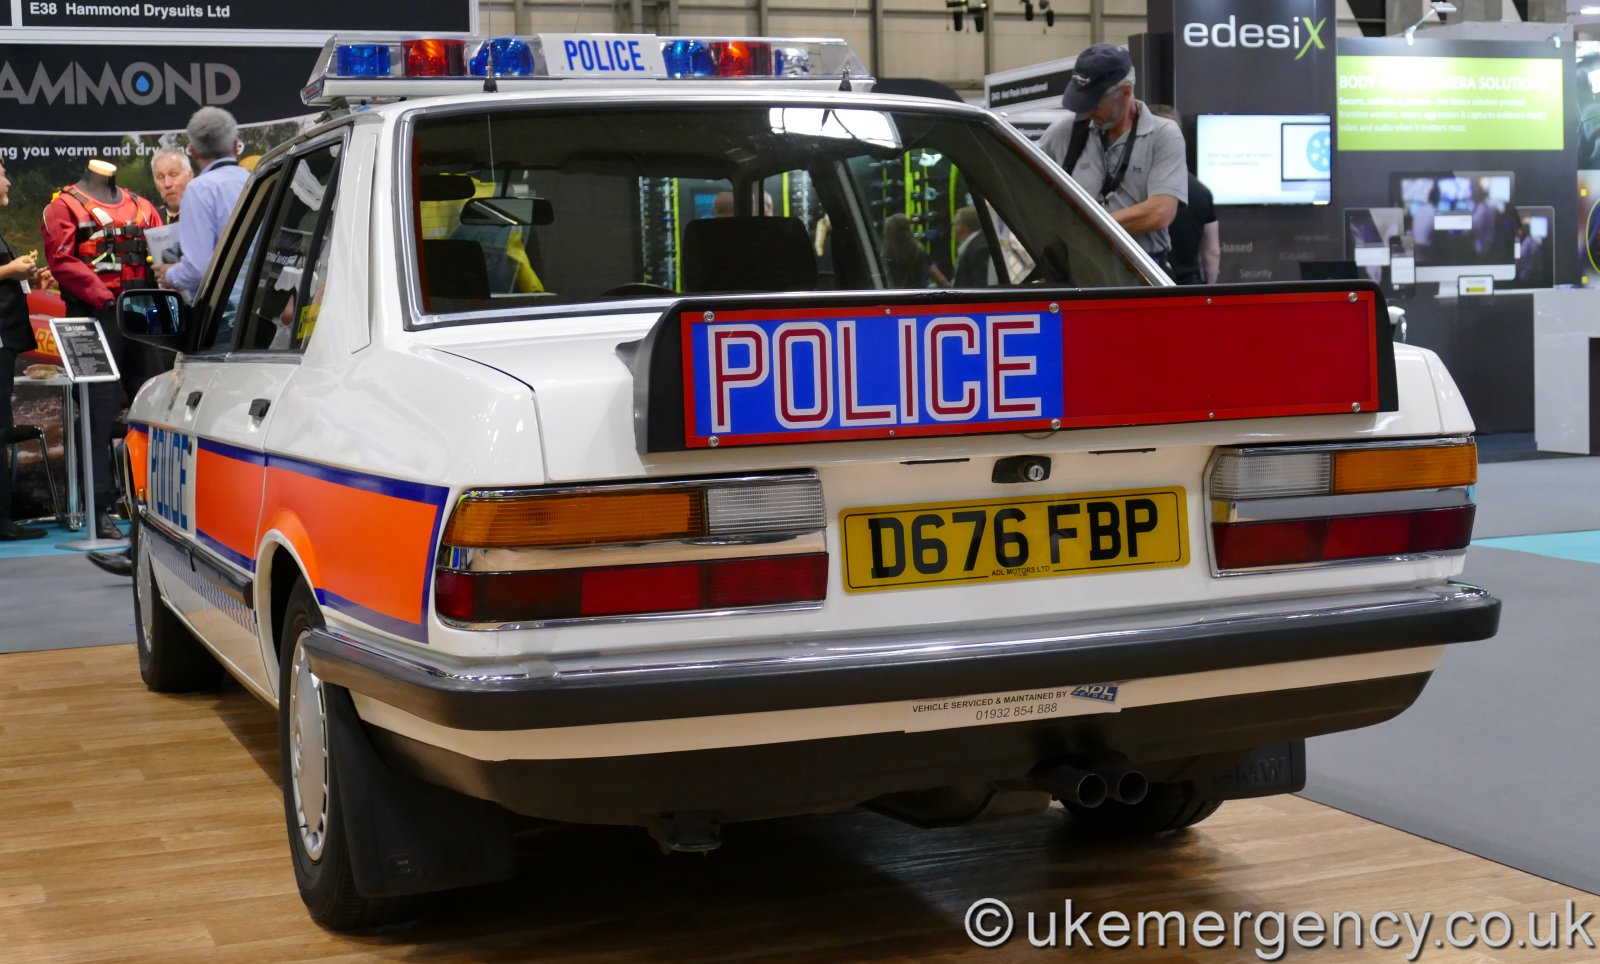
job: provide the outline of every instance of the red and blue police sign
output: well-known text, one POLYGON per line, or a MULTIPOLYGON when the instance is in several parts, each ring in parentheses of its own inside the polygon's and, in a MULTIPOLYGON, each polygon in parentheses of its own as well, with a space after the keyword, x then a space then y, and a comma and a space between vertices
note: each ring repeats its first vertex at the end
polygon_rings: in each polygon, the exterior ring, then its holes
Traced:
POLYGON ((981 302, 942 301, 922 295, 884 300, 841 295, 797 304, 792 297, 684 301, 665 313, 640 348, 636 433, 641 451, 678 451, 731 446, 983 434, 1392 411, 1398 407, 1391 331, 1380 291, 1368 282, 1302 282, 1202 293, 1180 287, 1052 291, 1047 299, 1007 292, 981 302))
POLYGON ((726 311, 683 320, 686 427, 690 446, 1023 431, 1058 424, 1063 412, 1062 331, 1059 307, 1041 304, 945 305, 932 310, 901 308, 726 311))

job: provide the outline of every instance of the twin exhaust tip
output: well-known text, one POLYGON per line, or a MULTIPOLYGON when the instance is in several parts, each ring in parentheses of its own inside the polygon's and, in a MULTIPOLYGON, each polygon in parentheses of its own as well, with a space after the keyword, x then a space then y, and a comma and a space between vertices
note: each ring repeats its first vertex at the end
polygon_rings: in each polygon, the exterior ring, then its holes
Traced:
POLYGON ((1148 794, 1148 781, 1141 772, 1119 764, 1100 765, 1086 770, 1068 764, 1061 763, 1043 766, 1031 773, 1030 782, 1035 787, 1049 792, 1059 800, 1088 808, 1098 807, 1108 799, 1130 805, 1140 803, 1148 794))

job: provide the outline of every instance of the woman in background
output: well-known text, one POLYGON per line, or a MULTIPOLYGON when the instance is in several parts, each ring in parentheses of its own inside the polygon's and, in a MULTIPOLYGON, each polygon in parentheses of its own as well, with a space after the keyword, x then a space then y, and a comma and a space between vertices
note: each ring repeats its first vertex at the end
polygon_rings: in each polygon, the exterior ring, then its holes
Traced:
POLYGON ((931 257, 916 241, 912 232, 910 219, 905 214, 895 213, 884 222, 882 252, 889 286, 895 288, 924 288, 934 286, 949 286, 949 280, 933 262, 931 257))

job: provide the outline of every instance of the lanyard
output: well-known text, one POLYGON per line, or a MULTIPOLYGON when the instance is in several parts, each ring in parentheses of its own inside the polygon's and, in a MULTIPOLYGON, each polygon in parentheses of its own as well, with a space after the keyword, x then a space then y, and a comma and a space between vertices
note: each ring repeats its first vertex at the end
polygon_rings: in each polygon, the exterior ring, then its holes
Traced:
MULTIPOLYGON (((1125 178, 1130 162, 1135 143, 1138 114, 1135 106, 1134 122, 1129 127, 1122 157, 1114 173, 1102 182, 1100 194, 1102 205, 1106 204, 1125 178)), ((1108 155, 1114 145, 1106 146, 1102 135, 1102 144, 1103 154, 1108 155)))

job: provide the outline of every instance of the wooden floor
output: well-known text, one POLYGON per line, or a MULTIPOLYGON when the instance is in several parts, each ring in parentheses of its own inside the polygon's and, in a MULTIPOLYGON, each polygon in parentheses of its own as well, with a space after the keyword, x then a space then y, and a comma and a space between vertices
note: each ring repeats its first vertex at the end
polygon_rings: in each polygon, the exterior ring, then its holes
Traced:
MULTIPOLYGON (((1112 846, 1084 839, 1060 813, 929 833, 861 812, 729 827, 723 850, 706 857, 663 857, 641 830, 550 826, 522 837, 518 875, 512 882, 449 896, 423 921, 377 935, 334 937, 308 921, 295 894, 281 818, 274 714, 233 685, 218 694, 174 698, 148 694, 141 686, 130 645, 0 657, 0 962, 381 960, 444 961, 973 960, 1256 960, 1252 950, 1035 949, 1019 927, 1026 911, 1044 915, 1071 898, 1077 911, 1358 912, 1503 912, 1522 925, 1529 911, 1600 910, 1600 899, 1293 797, 1230 804, 1203 826, 1173 839, 1112 846), (962 931, 965 911, 980 896, 1004 899, 1018 916, 1018 937, 995 951, 974 946, 962 931)), ((1600 951, 1521 951, 1425 949, 1429 961, 1590 960, 1600 951)), ((1403 960, 1405 951, 1368 947, 1288 951, 1287 958, 1320 961, 1403 960)))

